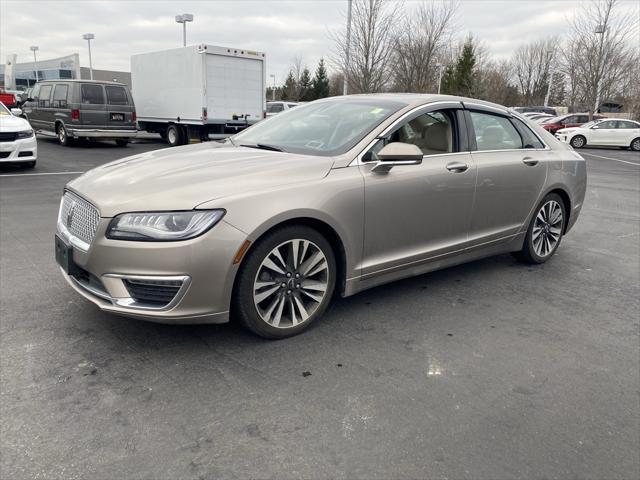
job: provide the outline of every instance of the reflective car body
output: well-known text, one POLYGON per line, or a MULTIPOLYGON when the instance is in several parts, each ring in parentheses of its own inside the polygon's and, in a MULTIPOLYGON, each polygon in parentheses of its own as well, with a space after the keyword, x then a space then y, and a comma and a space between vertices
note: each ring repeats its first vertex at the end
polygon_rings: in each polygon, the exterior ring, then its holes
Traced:
POLYGON ((160 322, 183 323, 227 322, 239 271, 247 254, 266 234, 283 225, 306 225, 318 231, 329 241, 338 263, 337 291, 345 297, 377 285, 491 255, 520 250, 537 204, 550 192, 556 192, 566 204, 568 232, 579 216, 586 189, 586 165, 581 156, 540 128, 502 106, 465 98, 433 95, 389 94, 338 97, 305 104, 255 125, 225 143, 207 143, 145 153, 99 167, 68 183, 58 224, 58 235, 71 249, 59 254, 64 276, 73 288, 104 310, 160 322), (225 216, 202 235, 182 241, 139 241, 108 238, 115 218, 127 212, 194 211, 223 211, 225 216), (385 164, 376 157, 381 146, 394 142, 413 143, 425 153, 421 162, 385 164), (135 282, 166 292, 165 303, 146 303, 135 282), (250 144, 252 138, 282 138, 280 125, 287 125, 289 143, 279 143, 285 152, 268 145, 250 144), (88 234, 74 225, 74 210, 95 222, 88 234), (335 107, 359 112, 356 116, 338 115, 337 125, 325 112, 335 107), (336 136, 344 137, 339 147, 329 148, 336 136))
POLYGON ((18 163, 32 167, 35 165, 37 158, 37 142, 35 134, 28 121, 19 116, 19 109, 13 109, 16 114, 9 110, 4 104, 0 103, 0 163, 8 162, 13 163, 18 163))
POLYGON ((558 130, 555 135, 560 141, 568 143, 576 148, 580 148, 586 146, 606 146, 629 147, 636 151, 640 151, 640 123, 631 120, 621 119, 607 119, 603 120, 596 120, 578 127, 568 128, 558 130))

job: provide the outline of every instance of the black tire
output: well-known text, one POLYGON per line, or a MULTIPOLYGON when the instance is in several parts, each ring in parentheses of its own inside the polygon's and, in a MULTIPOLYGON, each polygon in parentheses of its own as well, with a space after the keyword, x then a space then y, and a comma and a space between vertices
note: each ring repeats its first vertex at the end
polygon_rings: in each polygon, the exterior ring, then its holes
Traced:
MULTIPOLYGON (((294 225, 280 228, 269 233, 258 241, 248 253, 239 270, 233 298, 233 314, 244 326, 254 333, 262 337, 270 339, 279 339, 294 336, 306 330, 316 320, 323 315, 331 301, 336 283, 337 270, 334 251, 328 241, 317 231, 306 226, 299 226, 294 225), (254 283, 257 279, 264 260, 278 247, 286 248, 286 243, 295 239, 306 240, 324 255, 326 262, 326 289, 321 301, 317 303, 308 318, 294 325, 275 326, 262 319, 254 298, 254 283)), ((272 298, 274 303, 281 301, 287 308, 286 312, 290 317, 295 298, 309 300, 298 290, 290 291, 283 282, 283 291, 278 291, 264 301, 270 302, 272 298)), ((303 283, 308 279, 303 277, 299 281, 303 283)), ((281 281, 275 280, 275 286, 281 281)), ((284 308, 279 311, 284 314, 284 308)))
POLYGON ((633 139, 629 147, 632 151, 640 151, 640 137, 633 139))
POLYGON ((20 163, 21 168, 26 169, 31 169, 35 167, 36 163, 36 161, 30 161, 28 162, 24 162, 20 163))
POLYGON ((129 140, 125 139, 116 139, 115 142, 118 147, 127 147, 128 143, 129 145, 129 140))
POLYGON ((582 147, 586 146, 587 142, 585 137, 581 135, 576 135, 571 139, 570 144, 574 149, 584 148, 582 147))
POLYGON ((160 131, 162 132, 158 132, 160 136, 163 140, 166 140, 167 138, 167 132, 165 131, 160 131))
POLYGON ((183 136, 182 129, 178 125, 170 124, 166 131, 166 139, 168 144, 173 147, 178 146, 183 144, 183 136))
POLYGON ((69 137, 65 127, 61 122, 56 128, 56 133, 58 141, 58 143, 62 146, 68 146, 72 145, 73 141, 73 139, 69 137))
MULTIPOLYGON (((552 193, 546 195, 537 207, 532 218, 526 234, 522 250, 512 253, 519 261, 529 264, 540 264, 545 262, 551 258, 555 253, 561 242, 565 230, 567 218, 566 207, 563 200, 558 194, 552 193), (537 252, 534 246, 534 227, 536 224, 536 220, 542 209, 546 204, 553 201, 557 203, 560 207, 562 214, 561 222, 559 226, 559 237, 551 249, 542 255, 537 252)), ((542 234, 547 236, 547 233, 542 234)))

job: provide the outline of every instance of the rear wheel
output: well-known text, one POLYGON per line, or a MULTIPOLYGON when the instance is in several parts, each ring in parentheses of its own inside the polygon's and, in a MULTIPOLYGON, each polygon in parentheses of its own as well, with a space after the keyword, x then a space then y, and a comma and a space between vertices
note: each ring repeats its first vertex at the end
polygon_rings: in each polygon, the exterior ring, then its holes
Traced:
POLYGON ((570 143, 573 148, 576 149, 584 147, 586 144, 586 139, 584 136, 580 135, 576 135, 571 139, 570 143))
POLYGON ((640 137, 633 139, 630 145, 631 150, 634 151, 640 151, 640 137))
POLYGON ((126 139, 116 139, 115 142, 118 147, 125 147, 128 145, 129 141, 126 139))
POLYGON ((274 231, 259 241, 249 253, 240 270, 234 298, 235 311, 243 324, 254 333, 263 337, 274 339, 289 337, 305 331, 317 318, 322 316, 329 304, 335 287, 337 270, 334 253, 328 241, 317 231, 305 226, 289 226, 274 231))
POLYGON ((171 123, 167 129, 166 133, 166 137, 167 141, 170 146, 180 146, 183 142, 183 137, 182 132, 179 126, 171 123))
POLYGON ((21 168, 26 169, 31 169, 35 167, 36 163, 36 161, 30 161, 28 162, 23 162, 20 164, 21 168))
POLYGON ((527 231, 524 243, 522 250, 514 254, 517 259, 525 263, 534 264, 540 264, 549 260, 558 248, 564 232, 566 220, 566 211, 564 203, 561 197, 555 193, 551 193, 546 196, 539 205, 527 231))
POLYGON ((72 139, 69 138, 67 131, 64 125, 60 123, 57 127, 56 129, 56 133, 59 144, 63 146, 68 146, 72 143, 72 139))

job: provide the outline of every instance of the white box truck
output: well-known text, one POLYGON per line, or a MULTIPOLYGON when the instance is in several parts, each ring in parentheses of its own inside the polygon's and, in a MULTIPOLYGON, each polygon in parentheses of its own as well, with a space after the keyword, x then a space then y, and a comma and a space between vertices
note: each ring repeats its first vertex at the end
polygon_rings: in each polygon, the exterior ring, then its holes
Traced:
POLYGON ((131 56, 132 92, 136 107, 139 129, 159 133, 172 146, 188 143, 190 138, 209 139, 209 135, 221 137, 227 134, 234 133, 262 119, 265 111, 265 53, 203 44, 186 47, 131 56))

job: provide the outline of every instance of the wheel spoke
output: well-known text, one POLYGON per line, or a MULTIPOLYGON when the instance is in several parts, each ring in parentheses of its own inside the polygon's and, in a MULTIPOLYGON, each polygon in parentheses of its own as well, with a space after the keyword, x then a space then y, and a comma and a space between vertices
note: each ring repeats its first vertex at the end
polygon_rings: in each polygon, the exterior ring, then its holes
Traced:
POLYGON ((282 295, 279 302, 278 307, 275 313, 275 316, 272 322, 271 322, 274 327, 278 327, 280 324, 285 303, 285 299, 282 295))
POLYGON ((294 270, 298 268, 299 256, 299 241, 295 240, 291 242, 291 253, 292 255, 291 264, 294 270))
POLYGON ((302 264, 300 268, 300 272, 304 275, 308 275, 308 272, 321 261, 324 260, 324 256, 321 251, 317 251, 315 254, 302 264))
POLYGON ((307 320, 309 317, 309 315, 303 304, 301 300, 296 296, 294 299, 300 313, 300 315, 303 321, 307 320))
POLYGON ((268 268, 279 273, 284 274, 285 274, 285 270, 279 266, 274 263, 268 256, 264 261, 263 263, 264 267, 268 268))
POLYGON ((327 284, 323 282, 319 281, 309 280, 305 280, 303 284, 302 285, 302 289, 305 290, 312 290, 316 291, 325 292, 327 288, 327 284))
POLYGON ((302 293, 310 298, 316 302, 319 303, 321 302, 324 296, 325 295, 321 295, 314 293, 310 292, 304 289, 302 289, 301 292, 302 293))
POLYGON ((276 285, 268 289, 254 295, 255 302, 259 304, 263 301, 268 298, 281 288, 280 285, 276 285))
POLYGON ((328 266, 327 262, 324 259, 312 270, 307 273, 307 277, 311 277, 315 275, 316 275, 322 271, 327 270, 328 266))

